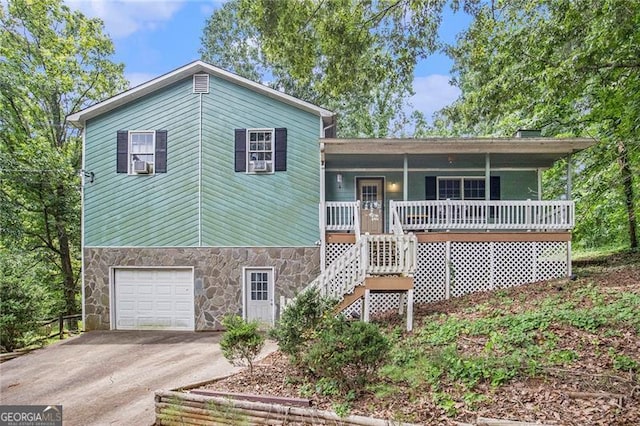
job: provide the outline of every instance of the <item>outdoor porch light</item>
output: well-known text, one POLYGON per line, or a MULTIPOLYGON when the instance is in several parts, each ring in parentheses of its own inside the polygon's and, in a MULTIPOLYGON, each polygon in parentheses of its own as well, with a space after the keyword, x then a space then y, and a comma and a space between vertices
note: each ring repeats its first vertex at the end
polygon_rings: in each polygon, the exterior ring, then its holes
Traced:
POLYGON ((336 180, 338 188, 342 188, 343 177, 341 173, 337 173, 339 174, 336 174, 336 180))

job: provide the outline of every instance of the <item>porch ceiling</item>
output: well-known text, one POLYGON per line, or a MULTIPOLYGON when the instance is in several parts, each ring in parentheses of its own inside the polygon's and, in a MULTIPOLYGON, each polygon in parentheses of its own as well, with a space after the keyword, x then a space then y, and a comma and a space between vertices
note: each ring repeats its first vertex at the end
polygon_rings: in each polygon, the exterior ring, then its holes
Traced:
POLYGON ((432 139, 321 139, 321 143, 327 168, 404 168, 404 154, 408 155, 408 168, 413 169, 449 168, 453 170, 463 168, 485 168, 485 153, 490 153, 491 168, 548 168, 556 161, 593 145, 597 141, 590 139, 514 138, 494 139, 484 138, 452 139, 434 138, 432 139))
MULTIPOLYGON (((408 169, 485 169, 485 154, 431 154, 408 154, 408 169)), ((404 155, 358 154, 325 154, 326 168, 333 169, 370 168, 375 169, 404 169, 404 155)), ((567 154, 490 154, 490 164, 492 169, 501 168, 533 169, 538 168, 548 168, 558 159, 563 158, 567 154)))

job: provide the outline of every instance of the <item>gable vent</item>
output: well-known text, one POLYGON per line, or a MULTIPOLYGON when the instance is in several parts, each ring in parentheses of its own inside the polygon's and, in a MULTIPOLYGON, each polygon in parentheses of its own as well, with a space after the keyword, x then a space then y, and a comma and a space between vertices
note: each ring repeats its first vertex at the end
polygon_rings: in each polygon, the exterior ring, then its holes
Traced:
POLYGON ((193 77, 193 93, 209 93, 209 74, 195 74, 193 77))

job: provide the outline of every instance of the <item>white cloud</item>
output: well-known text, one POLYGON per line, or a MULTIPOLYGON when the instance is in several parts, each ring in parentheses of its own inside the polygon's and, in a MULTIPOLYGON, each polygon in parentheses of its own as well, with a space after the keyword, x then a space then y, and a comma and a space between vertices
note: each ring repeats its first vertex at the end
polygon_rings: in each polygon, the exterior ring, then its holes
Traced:
POLYGON ((159 75, 148 73, 135 72, 131 73, 125 73, 125 78, 130 82, 129 87, 132 88, 144 83, 157 77, 159 75))
POLYGON ((410 99, 415 109, 421 111, 430 122, 433 113, 450 104, 458 98, 461 92, 457 87, 451 85, 449 82, 450 77, 446 75, 435 74, 419 77, 415 77, 413 85, 415 95, 410 99))
POLYGON ((176 12, 183 6, 185 0, 67 0, 66 3, 72 8, 82 11, 85 15, 102 19, 108 34, 115 39, 124 38, 136 32, 143 30, 154 30, 171 20, 176 12))

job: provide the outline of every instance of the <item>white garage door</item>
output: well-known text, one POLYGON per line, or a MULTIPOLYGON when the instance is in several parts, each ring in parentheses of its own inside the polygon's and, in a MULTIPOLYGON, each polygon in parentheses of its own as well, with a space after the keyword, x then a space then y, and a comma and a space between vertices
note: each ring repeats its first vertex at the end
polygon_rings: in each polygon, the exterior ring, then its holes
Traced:
POLYGON ((188 269, 115 269, 115 317, 116 329, 127 330, 159 329, 170 330, 194 330, 194 292, 192 270, 188 269))

